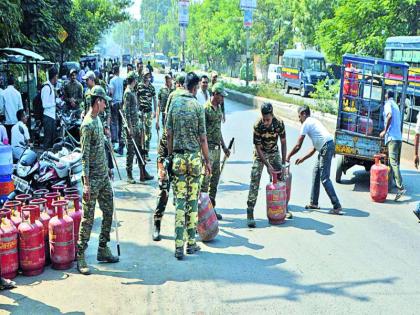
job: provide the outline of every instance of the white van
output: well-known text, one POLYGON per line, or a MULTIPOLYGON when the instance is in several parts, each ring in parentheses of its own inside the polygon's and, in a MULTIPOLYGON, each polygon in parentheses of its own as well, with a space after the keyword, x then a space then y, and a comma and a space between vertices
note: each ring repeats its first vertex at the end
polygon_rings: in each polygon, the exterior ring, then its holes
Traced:
POLYGON ((281 66, 277 64, 269 64, 268 72, 268 76, 267 77, 269 82, 272 83, 277 83, 280 81, 281 77, 281 66))

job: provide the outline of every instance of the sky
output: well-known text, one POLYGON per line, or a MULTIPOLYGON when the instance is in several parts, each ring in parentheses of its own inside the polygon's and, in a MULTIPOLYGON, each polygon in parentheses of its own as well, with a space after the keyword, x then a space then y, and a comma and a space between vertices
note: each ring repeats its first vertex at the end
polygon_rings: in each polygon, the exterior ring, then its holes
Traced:
POLYGON ((134 0, 133 3, 132 7, 128 10, 132 16, 134 18, 139 19, 140 17, 140 9, 141 1, 143 0, 134 0))

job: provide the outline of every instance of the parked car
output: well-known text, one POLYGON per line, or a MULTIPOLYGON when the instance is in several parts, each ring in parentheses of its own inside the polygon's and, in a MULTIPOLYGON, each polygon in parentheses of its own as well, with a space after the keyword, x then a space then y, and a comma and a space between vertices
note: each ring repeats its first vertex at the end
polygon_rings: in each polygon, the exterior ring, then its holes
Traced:
POLYGON ((172 69, 177 71, 179 70, 180 62, 180 58, 176 56, 172 56, 171 58, 170 56, 170 67, 171 71, 172 69))
POLYGON ((287 93, 289 93, 291 89, 297 89, 302 97, 306 97, 311 92, 315 90, 315 86, 318 81, 324 80, 330 78, 327 70, 324 56, 322 53, 312 50, 286 50, 283 56, 283 64, 281 70, 281 81, 287 93))
POLYGON ((281 78, 281 66, 277 64, 269 64, 268 73, 268 74, 267 78, 270 83, 276 83, 280 82, 281 78))

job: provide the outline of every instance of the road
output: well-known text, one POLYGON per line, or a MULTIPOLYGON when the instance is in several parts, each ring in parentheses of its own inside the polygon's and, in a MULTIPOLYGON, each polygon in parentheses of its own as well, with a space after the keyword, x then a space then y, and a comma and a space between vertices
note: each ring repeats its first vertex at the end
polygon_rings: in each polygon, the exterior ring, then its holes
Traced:
MULTIPOLYGON (((165 238, 160 242, 152 242, 152 214, 156 201, 156 181, 143 185, 129 185, 122 181, 115 182, 116 198, 122 254, 120 263, 111 265, 95 263, 101 213, 98 208, 87 258, 93 269, 93 274, 87 277, 78 274, 77 270, 57 271, 48 267, 41 276, 15 278, 20 288, 0 294, 0 314, 245 314, 417 314, 420 307, 420 226, 411 211, 420 199, 420 175, 404 161, 402 174, 407 187, 407 195, 398 203, 393 201, 393 193, 384 204, 373 203, 369 196, 369 176, 360 167, 349 170, 341 185, 335 185, 345 211, 345 216, 333 216, 326 213, 330 206, 325 193, 321 192, 320 211, 308 212, 303 207, 309 200, 313 158, 301 166, 292 166, 293 179, 291 209, 295 218, 279 226, 270 226, 266 220, 264 187, 268 180, 268 175, 264 174, 256 210, 257 229, 246 228, 246 203, 252 159, 252 126, 260 113, 240 104, 226 101, 227 121, 223 126, 224 139, 236 138, 236 148, 222 175, 218 196, 218 210, 223 215, 217 240, 201 245, 202 250, 198 255, 187 256, 183 262, 174 259, 174 207, 170 203, 163 221, 162 232, 165 238)), ((288 147, 292 146, 297 139, 299 126, 292 122, 286 122, 288 147)), ((124 176, 124 158, 119 157, 118 162, 124 176)), ((156 134, 153 148, 152 161, 156 156, 156 134)), ((147 167, 156 173, 155 162, 147 167)), ((307 139, 303 150, 310 149, 307 139)), ((157 77, 157 85, 163 78, 157 77)), ((116 248, 114 240, 110 247, 116 248)))

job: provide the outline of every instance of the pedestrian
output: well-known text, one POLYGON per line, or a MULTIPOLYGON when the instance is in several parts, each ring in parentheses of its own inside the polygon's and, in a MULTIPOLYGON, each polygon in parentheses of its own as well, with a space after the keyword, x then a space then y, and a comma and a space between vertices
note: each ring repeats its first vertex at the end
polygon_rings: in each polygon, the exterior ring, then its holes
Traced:
POLYGON ((202 157, 204 157, 206 173, 211 174, 211 167, 209 159, 206 132, 204 108, 198 103, 195 97, 198 88, 199 78, 195 73, 189 72, 186 78, 186 86, 188 90, 176 97, 170 107, 167 118, 166 128, 168 139, 168 165, 172 165, 172 171, 175 183, 174 190, 176 201, 175 232, 175 257, 180 260, 184 255, 184 232, 186 227, 188 240, 186 254, 193 254, 200 250, 195 238, 197 221, 198 205, 198 198, 200 187, 200 177, 202 170, 202 157))
POLYGON ((4 125, 7 131, 8 139, 11 139, 11 130, 14 125, 18 122, 16 116, 18 110, 23 108, 22 97, 19 91, 14 87, 15 83, 15 80, 13 76, 9 76, 7 81, 8 87, 1 93, 3 102, 0 101, 0 113, 3 113, 5 117, 5 121, 4 125))
MULTIPOLYGON (((286 133, 283 121, 275 116, 273 112, 273 107, 271 103, 264 103, 261 107, 261 116, 254 125, 253 130, 253 143, 255 147, 253 155, 253 164, 251 172, 251 177, 247 203, 247 225, 251 228, 256 228, 256 223, 254 217, 254 209, 256 204, 261 177, 264 166, 266 167, 270 177, 278 175, 273 172, 280 172, 285 161, 287 152, 286 133), (280 138, 282 158, 280 158, 278 143, 280 138)), ((287 218, 292 219, 292 214, 287 211, 287 218)))
POLYGON ((143 80, 143 63, 141 60, 136 64, 137 72, 137 82, 142 82, 143 80))
MULTIPOLYGON (((152 237, 154 241, 160 241, 161 239, 160 233, 161 227, 161 223, 166 207, 168 201, 171 183, 173 183, 173 177, 169 172, 167 163, 164 162, 167 161, 168 156, 167 133, 165 127, 163 130, 162 136, 159 143, 157 161, 158 178, 159 182, 158 191, 157 204, 154 215, 154 228, 152 237)), ((176 97, 185 93, 184 82, 185 84, 185 76, 179 74, 176 79, 176 90, 171 93, 168 98, 167 104, 165 109, 167 114, 171 106, 176 97)))
POLYGON ((97 260, 101 262, 114 263, 119 261, 118 256, 113 256, 110 249, 107 244, 110 240, 110 234, 112 222, 113 208, 113 194, 107 164, 107 158, 105 152, 104 132, 102 124, 99 118, 99 114, 105 110, 106 102, 111 100, 106 94, 103 88, 99 86, 96 86, 92 89, 90 97, 91 105, 87 113, 84 118, 81 128, 81 136, 83 192, 83 200, 82 204, 84 212, 79 233, 77 260, 77 267, 80 273, 86 275, 90 274, 90 270, 85 259, 85 251, 88 245, 93 224, 96 201, 98 201, 99 207, 103 213, 101 232, 99 236, 99 245, 97 255, 97 260))
POLYGON ((15 160, 19 160, 26 148, 30 143, 30 139, 28 127, 27 128, 28 117, 24 110, 20 109, 17 114, 18 123, 13 126, 11 134, 12 134, 11 143, 12 147, 13 159, 15 160))
POLYGON ((391 172, 395 180, 398 191, 395 197, 395 201, 400 199, 406 191, 404 188, 400 168, 400 161, 402 142, 401 114, 398 106, 394 100, 394 91, 388 89, 385 96, 386 101, 384 107, 383 116, 384 114, 384 130, 380 133, 380 137, 385 139, 385 144, 388 149, 388 155, 391 168, 391 172))
POLYGON ((197 96, 196 96, 199 103, 204 106, 209 100, 210 98, 210 93, 208 89, 209 87, 209 80, 208 76, 204 75, 201 77, 200 84, 200 88, 197 93, 197 96))
POLYGON ((120 76, 119 68, 114 66, 113 71, 114 75, 110 81, 110 88, 112 97, 111 114, 111 140, 114 146, 118 145, 119 146, 116 150, 117 154, 123 155, 124 143, 121 135, 122 133, 122 121, 119 112, 120 109, 122 109, 123 92, 123 86, 124 80, 120 76))
POLYGON ((304 208, 309 209, 320 209, 318 204, 321 182, 333 206, 329 213, 338 215, 342 215, 342 208, 333 186, 330 176, 331 162, 335 151, 335 147, 332 135, 327 130, 320 121, 310 116, 310 110, 308 106, 301 106, 298 110, 298 114, 299 120, 302 124, 300 134, 297 143, 287 157, 287 162, 300 150, 306 135, 312 140, 313 148, 304 156, 296 160, 295 164, 299 165, 312 156, 318 151, 319 153, 313 172, 312 189, 310 203, 304 208))
POLYGON ((148 60, 147 65, 146 67, 151 76, 152 78, 153 76, 153 70, 154 72, 153 65, 152 67, 150 60, 149 62, 148 60))
MULTIPOLYGON (((218 81, 218 73, 215 71, 214 70, 211 74, 211 80, 210 91, 211 91, 213 85, 215 85, 218 81)), ((223 115, 223 124, 226 120, 225 113, 225 110, 224 101, 221 105, 221 107, 223 115)))
POLYGON ((56 103, 55 86, 57 82, 58 78, 58 73, 54 66, 48 70, 48 82, 44 83, 41 91, 41 98, 43 110, 44 141, 43 144, 45 150, 52 148, 55 139, 56 123, 56 103))
MULTIPOLYGON (((223 102, 224 98, 227 94, 222 84, 217 82, 212 88, 212 96, 204 105, 208 147, 209 151, 209 158, 212 169, 211 174, 202 178, 201 191, 202 192, 208 193, 214 209, 216 209, 216 197, 220 174, 220 166, 221 148, 226 156, 230 156, 230 150, 227 148, 223 139, 221 128, 222 118, 222 112, 220 106, 223 102)), ((222 216, 215 210, 218 221, 222 219, 222 216)))
POLYGON ((146 160, 150 162, 149 154, 150 146, 152 135, 152 126, 153 120, 156 116, 156 103, 157 105, 155 88, 151 83, 151 74, 146 70, 143 76, 143 82, 139 83, 136 91, 139 104, 139 109, 142 116, 142 123, 144 127, 145 133, 145 150, 146 160))
POLYGON ((158 104, 156 114, 156 129, 158 130, 160 129, 159 122, 160 114, 162 114, 162 127, 164 128, 165 124, 166 112, 166 107, 169 96, 174 90, 172 86, 172 78, 169 74, 165 75, 165 86, 160 89, 158 95, 158 104))
POLYGON ((75 69, 71 69, 70 72, 70 81, 65 85, 64 90, 64 100, 67 106, 67 109, 71 110, 74 109, 79 109, 79 107, 83 101, 83 88, 82 84, 77 81, 77 70, 75 69))
MULTIPOLYGON (((134 184, 137 182, 133 179, 132 170, 133 162, 135 154, 135 148, 132 139, 136 142, 137 148, 141 150, 140 154, 143 154, 142 136, 143 138, 141 122, 139 121, 137 97, 133 87, 136 85, 136 76, 134 72, 130 72, 127 76, 127 81, 128 85, 124 93, 124 103, 123 108, 128 130, 124 130, 124 136, 127 148, 126 166, 127 176, 127 183, 134 184)), ((138 161, 140 169, 140 182, 154 179, 146 170, 145 165, 141 165, 140 161, 138 161)))
MULTIPOLYGON (((417 120, 415 130, 416 136, 415 134, 414 153, 414 164, 417 169, 418 169, 419 165, 419 153, 420 133, 420 111, 417 116, 417 120)), ((418 203, 417 206, 416 211, 415 209, 414 213, 420 221, 420 203, 418 203)))

